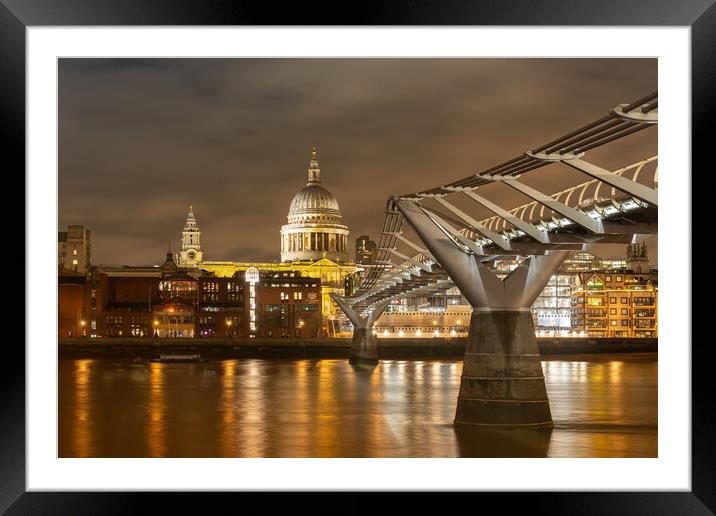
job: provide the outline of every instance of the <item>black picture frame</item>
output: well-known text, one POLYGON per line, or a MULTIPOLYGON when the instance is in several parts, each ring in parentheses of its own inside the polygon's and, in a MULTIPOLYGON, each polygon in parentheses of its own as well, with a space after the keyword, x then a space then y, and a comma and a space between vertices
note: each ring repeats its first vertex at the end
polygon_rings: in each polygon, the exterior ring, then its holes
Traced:
MULTIPOLYGON (((692 167, 704 166, 709 150, 707 124, 713 119, 716 84, 716 10, 713 0, 684 0, 676 3, 645 0, 587 2, 583 0, 504 0, 498 3, 457 0, 439 2, 419 1, 366 1, 350 4, 288 3, 279 7, 268 3, 236 1, 120 0, 0 0, 0 126, 3 130, 5 176, 20 177, 25 169, 25 30, 31 26, 136 25, 464 25, 645 26, 691 26, 692 120, 692 167)), ((166 513, 174 507, 186 512, 198 508, 205 513, 207 497, 243 496, 246 509, 269 498, 272 513, 282 506, 296 510, 302 505, 316 508, 307 496, 278 496, 274 493, 254 494, 206 494, 191 498, 183 493, 83 493, 25 492, 25 351, 15 339, 6 339, 3 354, 5 366, 0 377, 0 509, 10 514, 101 514, 145 512, 148 502, 160 502, 166 513)), ((570 514, 711 514, 716 509, 715 468, 716 460, 714 403, 707 338, 692 347, 692 488, 691 492, 588 493, 527 493, 479 494, 507 507, 529 506, 529 513, 570 514)), ((341 512, 365 512, 376 506, 375 494, 351 493, 342 503, 341 512)), ((416 494, 401 501, 402 513, 425 507, 423 496, 416 494)), ((456 495, 473 505, 475 493, 456 495)), ((687 346, 687 342, 665 344, 687 346)))

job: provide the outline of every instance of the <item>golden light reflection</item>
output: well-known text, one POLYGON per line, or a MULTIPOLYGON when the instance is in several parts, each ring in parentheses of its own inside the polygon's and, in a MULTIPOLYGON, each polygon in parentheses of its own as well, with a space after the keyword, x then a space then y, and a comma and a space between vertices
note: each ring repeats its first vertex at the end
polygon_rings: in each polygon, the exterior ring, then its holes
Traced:
POLYGON ((164 364, 157 362, 151 362, 149 365, 149 397, 148 408, 147 437, 148 457, 165 457, 167 453, 166 436, 166 407, 164 385, 164 364))
POLYGON ((336 432, 337 422, 337 410, 334 384, 336 377, 334 369, 336 364, 336 360, 322 360, 319 371, 317 413, 317 427, 315 444, 318 456, 325 457, 329 457, 334 456, 337 443, 337 436, 336 432))
POLYGON ((75 422, 73 434, 74 449, 76 457, 90 457, 93 453, 93 445, 92 441, 93 431, 93 420, 91 390, 91 380, 93 360, 74 360, 74 416, 75 422))
POLYGON ((622 374, 623 362, 619 361, 609 361, 610 383, 621 383, 622 379, 622 374))
POLYGON ((224 457, 234 457, 238 455, 236 436, 237 432, 235 400, 236 376, 236 368, 238 360, 224 360, 222 363, 222 369, 221 424, 221 449, 224 457))
POLYGON ((263 427, 266 422, 266 399, 265 394, 266 388, 264 374, 265 364, 262 360, 253 359, 243 363, 247 374, 243 374, 240 378, 240 384, 238 390, 240 411, 237 426, 242 431, 237 433, 237 448, 239 456, 265 457, 267 445, 267 435, 263 427))

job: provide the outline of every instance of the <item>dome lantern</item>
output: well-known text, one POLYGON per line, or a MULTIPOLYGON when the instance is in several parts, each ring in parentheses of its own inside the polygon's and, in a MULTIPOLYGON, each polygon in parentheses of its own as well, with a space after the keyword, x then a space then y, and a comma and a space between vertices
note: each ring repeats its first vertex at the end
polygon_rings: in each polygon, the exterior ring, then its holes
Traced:
POLYGON ((308 170, 308 181, 307 185, 320 184, 320 170, 317 157, 317 149, 314 144, 312 147, 312 155, 308 170))

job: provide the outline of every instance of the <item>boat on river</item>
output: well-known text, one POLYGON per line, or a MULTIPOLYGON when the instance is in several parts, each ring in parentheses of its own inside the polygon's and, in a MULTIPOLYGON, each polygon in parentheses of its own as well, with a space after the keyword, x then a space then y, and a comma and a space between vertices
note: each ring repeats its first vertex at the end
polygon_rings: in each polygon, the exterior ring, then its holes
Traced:
POLYGON ((184 362, 204 362, 209 360, 203 357, 199 354, 173 353, 167 353, 165 354, 160 354, 158 358, 155 358, 150 361, 155 362, 165 362, 169 363, 184 362))

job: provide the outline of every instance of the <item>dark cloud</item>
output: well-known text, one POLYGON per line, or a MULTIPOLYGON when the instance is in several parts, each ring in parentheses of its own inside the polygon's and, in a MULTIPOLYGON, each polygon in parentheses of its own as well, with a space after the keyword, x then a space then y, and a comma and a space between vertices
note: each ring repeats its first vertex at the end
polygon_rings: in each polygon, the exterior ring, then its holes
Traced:
MULTIPOLYGON (((311 144, 318 144, 324 185, 336 195, 352 237, 365 233, 377 237, 387 196, 437 185, 489 167, 604 115, 609 107, 634 100, 657 88, 657 64, 655 59, 82 59, 59 60, 59 177, 60 225, 83 223, 92 230, 96 263, 142 264, 160 262, 169 239, 177 246, 187 204, 194 204, 207 260, 274 260, 279 258, 279 235, 292 195, 304 185, 311 144)), ((593 162, 614 169, 656 154, 656 129, 649 129, 588 155, 593 162)), ((543 188, 557 190, 585 179, 578 173, 555 164, 528 179, 543 188)), ((507 202, 523 202, 519 195, 494 191, 507 202)), ((620 248, 605 254, 620 254, 620 248)))

